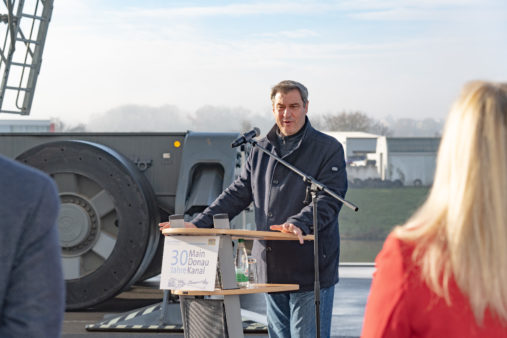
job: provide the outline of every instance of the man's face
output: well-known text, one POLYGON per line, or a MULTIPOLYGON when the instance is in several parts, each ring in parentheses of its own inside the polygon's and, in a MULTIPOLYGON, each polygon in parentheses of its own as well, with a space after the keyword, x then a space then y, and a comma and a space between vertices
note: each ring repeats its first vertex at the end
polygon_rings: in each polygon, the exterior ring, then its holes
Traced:
POLYGON ((300 94, 298 90, 294 89, 286 93, 279 92, 275 95, 273 103, 273 111, 277 125, 284 136, 289 136, 295 134, 303 127, 308 109, 308 101, 305 108, 300 94))

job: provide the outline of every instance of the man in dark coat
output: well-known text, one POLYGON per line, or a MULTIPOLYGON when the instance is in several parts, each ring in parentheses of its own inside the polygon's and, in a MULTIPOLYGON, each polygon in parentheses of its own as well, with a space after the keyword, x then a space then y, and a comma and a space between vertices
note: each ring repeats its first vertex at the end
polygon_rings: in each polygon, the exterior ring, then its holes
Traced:
MULTIPOLYGON (((301 241, 255 241, 252 250, 253 257, 257 258, 260 282, 275 283, 295 283, 300 285, 300 291, 266 294, 269 337, 315 337, 314 272, 313 242, 303 242, 302 235, 313 233, 313 203, 305 203, 306 184, 301 177, 254 146, 239 177, 202 213, 185 226, 213 227, 213 214, 228 213, 230 220, 253 202, 257 230, 265 231, 274 228, 297 235, 301 241)), ((308 106, 308 91, 302 84, 294 81, 283 81, 272 88, 271 97, 276 124, 258 144, 325 185, 343 198, 347 189, 347 181, 343 148, 336 139, 314 129, 307 118, 308 106)), ((321 334, 329 337, 332 313, 334 286, 338 281, 339 241, 338 216, 342 204, 326 193, 319 193, 318 204, 320 294, 321 334)))

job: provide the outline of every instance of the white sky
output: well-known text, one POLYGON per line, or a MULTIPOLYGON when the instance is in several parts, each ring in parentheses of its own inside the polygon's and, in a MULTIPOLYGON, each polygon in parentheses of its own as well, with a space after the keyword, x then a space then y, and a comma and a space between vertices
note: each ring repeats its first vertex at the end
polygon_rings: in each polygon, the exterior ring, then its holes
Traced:
POLYGON ((136 105, 157 108, 170 105, 198 119, 195 111, 207 104, 260 115, 270 113, 269 91, 271 86, 283 79, 293 79, 304 83, 310 91, 310 114, 359 110, 373 117, 445 118, 449 107, 464 82, 473 79, 507 81, 507 3, 503 0, 431 0, 285 1, 275 0, 255 1, 55 0, 52 21, 50 25, 31 115, 35 118, 57 117, 70 124, 90 122, 95 117, 123 105, 136 105))

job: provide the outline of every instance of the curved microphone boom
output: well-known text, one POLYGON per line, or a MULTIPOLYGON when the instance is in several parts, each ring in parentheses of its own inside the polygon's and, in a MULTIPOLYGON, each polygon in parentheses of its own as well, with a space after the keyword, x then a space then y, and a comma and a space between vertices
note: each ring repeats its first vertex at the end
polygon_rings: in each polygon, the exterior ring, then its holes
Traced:
POLYGON ((256 127, 253 129, 243 134, 243 135, 238 138, 231 144, 232 148, 237 147, 246 143, 247 143, 254 138, 260 135, 260 129, 256 127))

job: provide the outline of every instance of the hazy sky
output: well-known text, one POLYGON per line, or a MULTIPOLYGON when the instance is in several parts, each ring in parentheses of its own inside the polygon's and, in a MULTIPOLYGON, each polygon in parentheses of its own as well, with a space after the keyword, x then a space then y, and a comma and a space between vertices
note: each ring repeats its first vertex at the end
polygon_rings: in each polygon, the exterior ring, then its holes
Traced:
POLYGON ((379 119, 386 117, 444 118, 452 101, 465 81, 475 79, 507 81, 507 2, 503 0, 442 0, 282 1, 278 0, 250 1, 56 0, 48 35, 31 116, 35 118, 58 117, 69 123, 87 123, 122 105, 147 106, 154 110, 169 106, 199 121, 203 106, 225 107, 240 114, 270 114, 269 88, 282 79, 293 79, 303 82, 310 91, 310 114, 357 110, 379 119))

